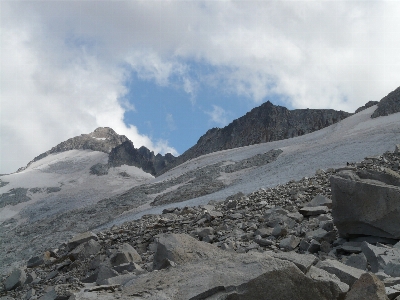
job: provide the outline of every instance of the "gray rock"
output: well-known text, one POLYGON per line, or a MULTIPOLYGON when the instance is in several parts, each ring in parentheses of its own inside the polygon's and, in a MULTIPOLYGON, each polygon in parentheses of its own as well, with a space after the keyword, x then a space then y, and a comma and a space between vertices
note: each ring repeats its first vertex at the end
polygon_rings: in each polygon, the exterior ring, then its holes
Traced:
POLYGON ((26 274, 24 270, 19 268, 14 268, 10 274, 7 277, 4 282, 4 284, 6 291, 9 291, 14 289, 20 286, 24 285, 24 284, 26 280, 26 274))
POLYGON ((74 294, 68 290, 68 285, 57 285, 55 286, 50 288, 50 290, 46 292, 43 296, 38 299, 40 300, 68 300, 74 294))
POLYGON ((76 259, 82 260, 88 258, 92 255, 96 255, 100 250, 101 249, 101 245, 95 240, 90 240, 78 246, 73 250, 69 253, 69 258, 73 261, 78 260, 76 259))
POLYGON ((272 235, 273 228, 268 227, 266 228, 258 228, 254 233, 256 236, 259 235, 263 238, 267 237, 271 235, 272 235))
POLYGON ((386 295, 385 287, 383 283, 373 274, 367 273, 363 273, 360 277, 351 287, 350 291, 347 294, 345 300, 359 300, 363 299, 374 300, 390 300, 386 295))
POLYGON ((301 213, 297 212, 292 212, 294 213, 288 213, 287 216, 292 219, 293 219, 299 223, 303 221, 304 217, 301 213))
POLYGON ((131 262, 135 262, 137 263, 142 261, 141 257, 140 256, 134 248, 130 245, 126 243, 125 243, 119 247, 118 251, 111 256, 110 261, 113 267, 114 266, 131 262))
POLYGON ((291 235, 281 240, 279 246, 287 251, 291 251, 295 249, 299 244, 301 239, 293 235, 291 235))
POLYGON ((366 256, 362 253, 358 253, 360 254, 353 254, 345 258, 343 262, 345 265, 365 271, 367 268, 367 261, 366 256))
POLYGON ((316 195, 311 201, 304 206, 309 207, 327 206, 329 208, 333 207, 332 206, 332 200, 322 195, 316 195))
POLYGON ((113 267, 113 269, 119 273, 121 273, 124 271, 133 272, 136 274, 140 274, 145 272, 138 264, 131 262, 130 263, 126 263, 119 265, 113 267))
POLYGON ((267 251, 266 253, 271 256, 275 258, 276 258, 289 261, 295 264, 303 273, 307 273, 311 267, 312 266, 316 264, 319 260, 316 256, 309 254, 301 254, 294 252, 286 252, 276 253, 272 251, 267 251))
POLYGON ((385 286, 387 286, 387 287, 395 285, 400 284, 400 277, 388 277, 383 280, 385 286))
POLYGON ((383 270, 385 265, 384 261, 380 258, 380 256, 385 254, 387 250, 387 248, 374 246, 366 242, 362 242, 361 247, 362 251, 366 257, 369 264, 370 264, 371 270, 374 274, 375 273, 379 272, 379 270, 383 270))
POLYGON ((122 274, 124 275, 120 275, 113 277, 109 278, 103 281, 104 282, 103 285, 120 285, 122 286, 132 280, 138 277, 134 274, 122 274))
POLYGON ((398 144, 395 146, 395 150, 394 153, 399 154, 400 152, 400 144, 398 144))
POLYGON ((340 247, 340 249, 348 253, 360 253, 362 251, 361 246, 362 243, 360 242, 344 242, 340 247))
POLYGON ((255 242, 261 246, 269 246, 273 244, 273 242, 271 240, 262 238, 260 235, 256 235, 254 239, 255 242))
POLYGON ((317 267, 337 276, 341 281, 349 285, 349 286, 353 286, 354 282, 365 272, 358 269, 347 266, 337 261, 328 259, 327 260, 318 262, 316 266, 317 267))
POLYGON ((370 235, 400 239, 400 210, 398 210, 400 203, 400 187, 389 185, 375 180, 365 179, 349 179, 338 176, 332 176, 330 180, 332 188, 332 199, 333 201, 332 214, 335 224, 341 236, 346 237, 353 235, 370 235))
POLYGON ((203 228, 197 228, 195 231, 197 235, 201 238, 203 238, 207 236, 208 235, 213 235, 214 233, 214 229, 211 227, 207 227, 203 228))
POLYGON ((310 253, 315 253, 319 251, 320 251, 321 244, 317 241, 313 239, 310 242, 309 246, 307 250, 310 253))
POLYGON ((105 284, 106 280, 108 279, 119 275, 119 273, 109 267, 105 265, 100 265, 97 275, 96 283, 97 285, 101 285, 105 284))
POLYGON ((340 280, 337 276, 326 271, 318 268, 314 266, 311 266, 306 275, 310 278, 317 281, 329 282, 333 282, 335 284, 339 287, 341 292, 338 299, 342 299, 344 296, 349 290, 349 285, 341 281, 340 280))
POLYGON ((71 251, 79 245, 90 240, 96 240, 97 242, 98 238, 97 235, 92 232, 85 232, 75 236, 68 241, 67 246, 68 246, 71 251))
POLYGON ((314 207, 304 207, 299 210, 299 212, 305 216, 315 216, 328 213, 329 212, 329 208, 326 206, 318 206, 314 207))
POLYGON ((195 261, 201 258, 205 258, 211 255, 210 249, 214 249, 212 245, 207 243, 200 243, 195 239, 187 235, 183 234, 161 234, 156 237, 157 241, 157 250, 154 256, 153 267, 154 270, 158 270, 162 268, 165 264, 165 260, 167 259, 179 265, 190 261, 195 261))
POLYGON ((170 244, 163 250, 170 249, 170 256, 181 262, 175 267, 148 273, 125 284, 124 293, 128 294, 145 292, 150 295, 149 299, 172 299, 176 300, 193 299, 234 299, 337 299, 342 290, 335 284, 325 282, 315 281, 305 275, 291 262, 273 258, 263 253, 253 252, 241 254, 224 251, 210 244, 200 242, 190 237, 175 234, 169 236, 163 235, 159 244, 163 245, 170 244), (208 252, 203 254, 204 249, 208 252))
POLYGON ((36 257, 31 257, 27 262, 27 267, 30 268, 36 267, 41 265, 45 263, 44 262, 43 256, 34 256, 36 257))

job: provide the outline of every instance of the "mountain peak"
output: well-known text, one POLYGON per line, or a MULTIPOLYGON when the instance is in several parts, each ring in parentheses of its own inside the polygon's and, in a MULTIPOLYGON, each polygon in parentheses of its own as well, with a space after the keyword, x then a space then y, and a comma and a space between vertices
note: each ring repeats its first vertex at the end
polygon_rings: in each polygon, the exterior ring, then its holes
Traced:
POLYGON ((115 137, 119 136, 112 128, 108 127, 98 127, 91 133, 88 135, 94 138, 98 138, 100 139, 105 138, 107 139, 111 137, 115 137))

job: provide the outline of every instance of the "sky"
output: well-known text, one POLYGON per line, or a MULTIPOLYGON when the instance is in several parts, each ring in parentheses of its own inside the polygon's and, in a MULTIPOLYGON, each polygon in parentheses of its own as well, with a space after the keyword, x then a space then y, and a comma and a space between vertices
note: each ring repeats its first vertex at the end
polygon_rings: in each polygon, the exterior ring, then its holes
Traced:
POLYGON ((40 154, 67 139, 85 133, 89 133, 98 127, 112 127, 117 133, 126 135, 138 149, 142 144, 156 153, 179 155, 196 143, 200 136, 213 127, 222 127, 266 101, 292 109, 303 108, 330 108, 351 112, 371 100, 377 101, 400 85, 400 2, 396 1, 154 1, 36 1, 0 0, 0 174, 14 172, 40 154))

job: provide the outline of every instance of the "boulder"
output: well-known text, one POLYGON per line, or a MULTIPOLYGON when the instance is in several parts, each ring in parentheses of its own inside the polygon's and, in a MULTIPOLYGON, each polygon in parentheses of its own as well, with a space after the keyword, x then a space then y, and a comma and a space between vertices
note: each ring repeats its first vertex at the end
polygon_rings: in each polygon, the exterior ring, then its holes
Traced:
POLYGON ((365 271, 367 268, 367 261, 366 256, 362 253, 358 253, 360 254, 353 254, 345 258, 343 262, 345 265, 365 271))
POLYGON ((159 243, 155 258, 155 267, 167 256, 178 263, 175 267, 148 273, 125 284, 123 292, 127 295, 146 293, 147 299, 218 299, 239 299, 243 300, 252 299, 337 299, 342 291, 336 283, 317 281, 306 276, 291 262, 273 258, 264 253, 250 252, 241 254, 224 251, 213 245, 202 242, 182 234, 164 234, 159 237, 159 243))
POLYGON ((85 232, 75 236, 68 241, 67 246, 68 246, 71 251, 79 245, 90 240, 96 240, 97 242, 98 238, 97 235, 92 232, 85 232))
POLYGON ((360 276, 365 272, 358 269, 350 267, 335 260, 326 259, 328 260, 318 262, 316 266, 317 267, 337 276, 341 281, 351 286, 356 280, 360 278, 360 276))
POLYGON ((318 268, 314 266, 311 266, 307 273, 306 272, 307 277, 312 278, 312 279, 317 281, 332 282, 335 284, 337 284, 340 289, 341 293, 340 298, 341 300, 344 296, 349 290, 349 285, 341 281, 340 280, 337 276, 326 271, 318 268))
POLYGON ((123 244, 123 245, 119 247, 118 251, 111 256, 110 261, 113 267, 114 266, 115 266, 126 263, 133 262, 137 263, 142 261, 141 257, 140 256, 134 248, 130 245, 126 243, 123 244))
POLYGON ((383 283, 373 274, 367 273, 363 273, 360 277, 351 287, 350 291, 347 294, 345 300, 362 300, 366 299, 371 300, 390 300, 386 295, 385 287, 383 283))
POLYGON ((161 234, 156 237, 157 243, 157 249, 154 255, 153 268, 157 270, 161 269, 165 264, 166 259, 170 260, 177 264, 180 264, 188 262, 197 260, 201 258, 206 258, 212 255, 214 248, 211 244, 205 243, 199 243, 199 241, 186 234, 161 234))
POLYGON ((291 251, 295 249, 299 244, 301 239, 293 235, 291 235, 281 240, 279 246, 287 251, 291 251))
POLYGON ((24 270, 19 268, 16 268, 12 270, 12 271, 7 277, 4 282, 4 286, 7 292, 8 291, 9 291, 21 286, 25 283, 27 276, 26 278, 26 274, 24 270))
POLYGON ((110 266, 104 265, 100 265, 99 269, 98 270, 96 280, 95 280, 97 285, 101 285, 106 284, 107 281, 106 280, 108 279, 119 275, 119 273, 109 267, 110 266))
POLYGON ((73 261, 78 260, 76 259, 82 260, 88 258, 92 255, 96 255, 100 250, 101 249, 101 245, 95 240, 90 240, 78 246, 73 250, 69 253, 69 258, 73 261))
POLYGON ((266 253, 272 257, 280 259, 289 261, 295 264, 303 273, 307 273, 309 269, 319 261, 319 260, 316 256, 309 254, 301 254, 294 252, 286 252, 276 253, 272 251, 267 251, 266 253))
POLYGON ((44 258, 43 260, 43 256, 34 256, 36 257, 31 257, 27 262, 27 266, 28 268, 32 268, 36 267, 45 263, 44 258))
POLYGON ((308 207, 304 207, 299 210, 300 213, 305 216, 315 216, 328 213, 329 212, 329 208, 326 206, 312 206, 308 207))
POLYGON ((333 207, 332 206, 332 200, 322 195, 316 195, 311 201, 304 206, 309 207, 327 206, 329 208, 333 207))
MULTIPOLYGON (((332 214, 334 222, 339 232, 340 236, 347 237, 358 235, 370 235, 396 239, 400 239, 400 186, 389 185, 384 182, 368 178, 362 179, 353 172, 352 177, 344 176, 340 176, 341 171, 338 176, 333 176, 330 178, 332 193, 332 214)), ((388 182, 394 182, 398 179, 388 173, 380 177, 374 173, 369 177, 379 178, 388 182)), ((362 177, 368 177, 365 173, 362 177)))

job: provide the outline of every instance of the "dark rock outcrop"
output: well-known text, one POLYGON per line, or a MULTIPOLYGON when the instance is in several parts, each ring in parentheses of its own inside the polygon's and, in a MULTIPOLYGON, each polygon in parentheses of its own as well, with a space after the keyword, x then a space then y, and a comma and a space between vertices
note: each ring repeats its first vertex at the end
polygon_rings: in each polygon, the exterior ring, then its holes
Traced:
POLYGON ((363 106, 360 107, 354 112, 357 113, 366 109, 370 107, 379 103, 378 101, 370 101, 368 102, 363 106))
POLYGON ((227 126, 223 128, 214 128, 209 130, 198 140, 197 144, 190 148, 164 169, 158 174, 161 174, 174 167, 188 160, 213 152, 267 142, 285 139, 299 136, 316 131, 340 121, 352 114, 342 111, 337 111, 330 109, 304 109, 290 110, 281 106, 276 106, 269 101, 253 109, 245 115, 235 120, 227 126))
POLYGON ((377 118, 375 117, 385 116, 399 112, 400 112, 400 87, 398 87, 398 88, 391 92, 386 96, 378 102, 378 107, 371 116, 371 118, 377 118))
POLYGON ((127 140, 120 145, 112 149, 109 155, 109 159, 108 164, 109 167, 117 167, 123 165, 135 166, 142 169, 150 174, 155 175, 163 169, 169 164, 175 160, 175 158, 172 154, 168 153, 164 156, 160 154, 154 155, 154 152, 150 150, 143 146, 138 149, 136 149, 131 141, 127 140))

